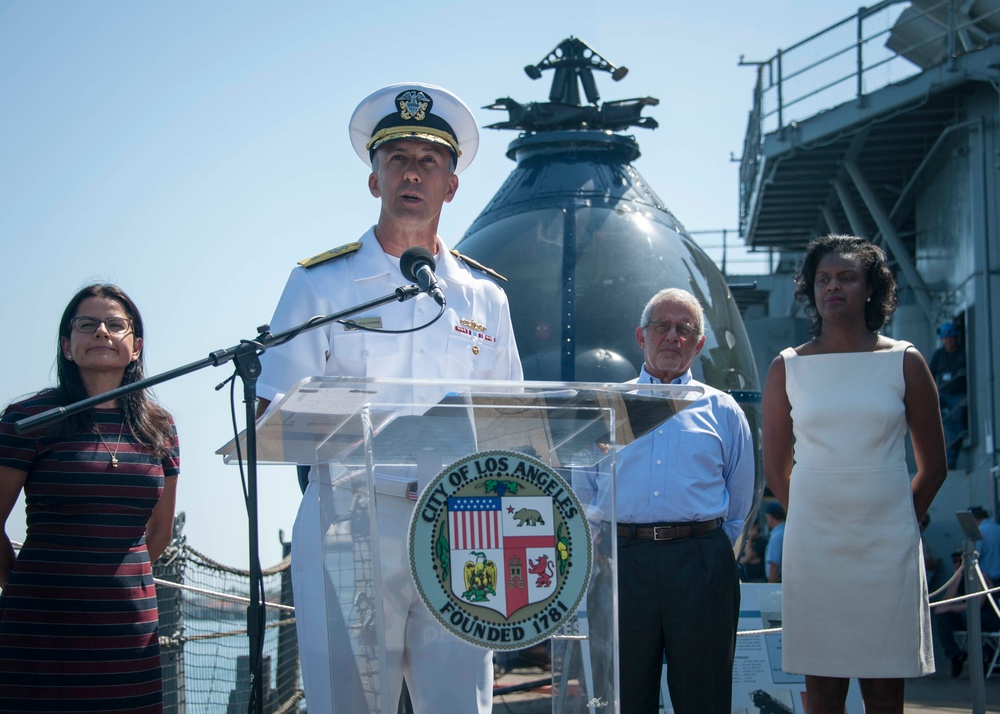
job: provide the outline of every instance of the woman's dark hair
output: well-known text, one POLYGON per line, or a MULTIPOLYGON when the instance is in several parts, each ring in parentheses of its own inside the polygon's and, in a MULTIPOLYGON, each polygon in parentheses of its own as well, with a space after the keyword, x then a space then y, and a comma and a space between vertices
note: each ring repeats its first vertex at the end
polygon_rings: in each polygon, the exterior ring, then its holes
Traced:
POLYGON ((869 301, 865 305, 865 317, 867 329, 877 331, 885 325, 897 307, 896 286, 895 279, 888 266, 884 250, 864 239, 855 236, 829 235, 809 243, 802 263, 794 278, 795 284, 795 298, 804 305, 804 311, 810 320, 809 333, 816 337, 822 333, 822 320, 816 308, 814 286, 817 267, 822 258, 830 253, 857 258, 865 275, 866 283, 872 290, 869 301))
MULTIPOLYGON (((88 298, 111 299, 121 304, 132 323, 133 338, 143 338, 144 332, 142 317, 136 305, 122 289, 112 284, 91 284, 81 289, 70 301, 66 307, 59 323, 59 342, 57 350, 57 382, 56 391, 63 404, 69 404, 89 397, 81 377, 78 365, 67 358, 61 346, 61 338, 70 339, 73 320, 81 303, 88 298)), ((138 439, 149 446, 161 457, 167 456, 173 435, 169 414, 161 407, 144 390, 140 390, 118 398, 124 422, 138 439)), ((122 386, 144 379, 144 351, 140 351, 139 357, 128 364, 123 375, 122 386)), ((90 429, 93 425, 93 419, 89 410, 66 419, 66 427, 73 432, 90 429)))

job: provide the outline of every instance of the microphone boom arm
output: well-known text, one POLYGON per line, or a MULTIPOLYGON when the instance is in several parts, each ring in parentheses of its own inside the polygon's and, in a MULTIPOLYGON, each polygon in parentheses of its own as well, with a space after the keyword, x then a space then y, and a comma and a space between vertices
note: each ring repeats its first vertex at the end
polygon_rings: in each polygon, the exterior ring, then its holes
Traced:
POLYGON ((268 349, 288 342, 302 332, 308 331, 366 310, 396 301, 402 302, 419 294, 420 290, 415 284, 397 288, 393 293, 336 313, 311 318, 302 324, 274 335, 269 334, 269 324, 258 328, 257 340, 242 340, 235 346, 211 352, 208 357, 178 368, 79 401, 67 406, 56 407, 36 415, 22 419, 14 424, 16 432, 20 434, 32 429, 50 424, 105 402, 173 379, 209 366, 220 366, 246 353, 261 354, 268 349))

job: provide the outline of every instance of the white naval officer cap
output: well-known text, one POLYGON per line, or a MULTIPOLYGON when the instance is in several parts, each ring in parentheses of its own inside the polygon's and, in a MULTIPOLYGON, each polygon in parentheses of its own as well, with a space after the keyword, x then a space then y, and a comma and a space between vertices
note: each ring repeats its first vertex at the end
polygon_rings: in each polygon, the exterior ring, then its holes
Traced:
POLYGON ((349 123, 350 138, 355 151, 366 165, 371 166, 371 159, 378 147, 388 142, 403 139, 418 139, 443 145, 450 149, 456 160, 455 174, 461 173, 472 161, 478 150, 479 132, 472 112, 464 102, 448 90, 432 85, 413 82, 390 85, 382 88, 363 99, 354 112, 349 123))

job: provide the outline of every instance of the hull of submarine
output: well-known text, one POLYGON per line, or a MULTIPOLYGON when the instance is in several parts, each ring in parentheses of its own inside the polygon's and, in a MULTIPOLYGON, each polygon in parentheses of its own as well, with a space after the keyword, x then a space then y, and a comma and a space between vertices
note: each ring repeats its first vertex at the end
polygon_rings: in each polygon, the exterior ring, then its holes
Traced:
POLYGON ((607 131, 567 130, 524 134, 510 144, 508 155, 518 164, 457 245, 457 249, 505 275, 514 326, 526 380, 621 382, 637 377, 644 358, 637 345, 635 330, 646 302, 660 289, 680 286, 701 300, 706 316, 706 345, 691 369, 695 378, 733 394, 748 413, 756 436, 759 429, 759 382, 751 347, 736 303, 725 277, 631 164, 640 154, 634 138, 607 131))

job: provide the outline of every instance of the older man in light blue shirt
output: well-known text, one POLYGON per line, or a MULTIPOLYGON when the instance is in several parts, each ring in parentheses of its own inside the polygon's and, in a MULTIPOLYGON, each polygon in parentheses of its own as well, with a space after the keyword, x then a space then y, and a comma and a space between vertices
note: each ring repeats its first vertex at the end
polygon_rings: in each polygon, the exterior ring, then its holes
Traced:
POLYGON ((681 412, 618 452, 616 489, 620 683, 622 711, 632 714, 655 714, 659 709, 660 672, 665 655, 671 703, 676 714, 731 714, 732 672, 739 607, 739 577, 733 549, 752 504, 755 462, 750 429, 745 415, 731 395, 692 380, 690 367, 704 345, 704 311, 696 298, 685 290, 669 289, 658 292, 645 307, 636 334, 645 361, 637 383, 691 384, 704 388, 704 394, 681 412))
MULTIPOLYGON (((721 526, 733 546, 737 541, 752 503, 754 479, 754 457, 749 427, 745 415, 731 396, 693 379, 690 370, 664 384, 697 385, 706 391, 704 396, 618 454, 617 513, 619 523, 685 522, 722 520, 721 526)), ((650 375, 644 364, 637 383, 660 384, 660 380, 650 375)))

